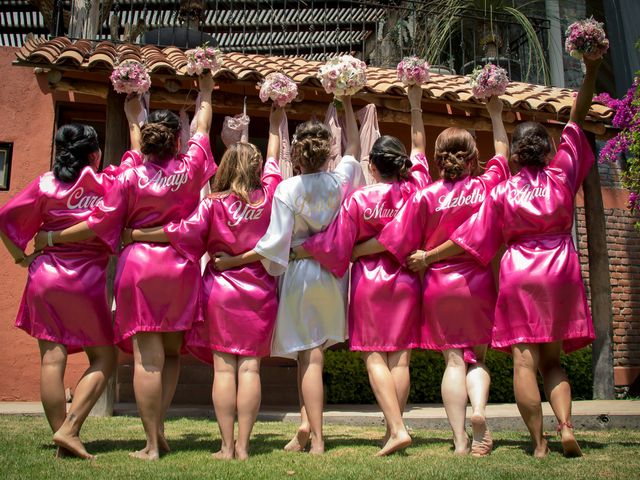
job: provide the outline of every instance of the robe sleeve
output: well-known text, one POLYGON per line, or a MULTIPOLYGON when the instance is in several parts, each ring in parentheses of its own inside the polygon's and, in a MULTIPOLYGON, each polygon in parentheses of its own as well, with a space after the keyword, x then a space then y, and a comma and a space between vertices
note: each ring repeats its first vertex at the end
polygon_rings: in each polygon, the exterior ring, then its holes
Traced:
POLYGON ((110 165, 103 169, 102 173, 115 177, 127 169, 136 167, 143 164, 143 155, 141 152, 134 150, 127 150, 123 155, 121 161, 119 165, 110 165))
POLYGON ((502 189, 499 187, 492 190, 483 203, 480 209, 471 217, 454 231, 450 238, 455 243, 465 250, 477 260, 481 264, 485 266, 489 264, 496 254, 501 245, 504 243, 503 234, 503 216, 500 199, 502 189))
POLYGON ((183 158, 190 166, 190 179, 200 183, 200 188, 202 188, 216 172, 218 167, 214 160, 211 148, 209 136, 201 133, 196 133, 189 141, 189 147, 183 158))
POLYGON ((358 223, 354 218, 353 211, 357 209, 357 205, 352 195, 343 205, 337 217, 331 225, 324 231, 318 233, 309 238, 303 245, 306 250, 326 269, 336 276, 341 277, 347 272, 351 260, 351 256, 356 240, 358 233, 358 223))
POLYGON ((0 231, 10 239, 15 245, 24 250, 42 226, 44 206, 46 199, 40 188, 40 184, 41 176, 30 184, 23 190, 6 203, 0 210, 0 231))
POLYGON ((352 155, 344 155, 335 169, 334 172, 338 177, 343 187, 344 195, 345 197, 353 191, 365 185, 365 180, 361 165, 352 155))
POLYGON ((120 243, 121 233, 125 226, 128 217, 129 205, 129 196, 127 179, 121 175, 113 184, 104 197, 102 202, 98 204, 91 215, 87 220, 87 224, 100 240, 109 248, 112 253, 116 252, 120 243))
POLYGON ((206 197, 191 215, 179 222, 175 222, 165 225, 164 230, 172 246, 182 255, 189 260, 195 263, 206 253, 208 243, 212 217, 212 200, 206 197))
POLYGON ((269 198, 272 198, 278 185, 283 179, 279 164, 279 163, 274 157, 269 157, 264 164, 261 182, 269 198))
POLYGON ((280 188, 277 188, 273 201, 269 226, 265 234, 258 242, 254 250, 264 257, 262 263, 269 274, 273 276, 279 276, 285 273, 289 260, 289 256, 295 219, 294 213, 281 197, 280 188))
POLYGON ((486 186, 488 191, 492 190, 498 184, 510 177, 510 171, 508 165, 508 160, 503 155, 497 154, 488 161, 484 173, 480 177, 486 186))
POLYGON ((595 157, 588 140, 582 129, 575 123, 569 122, 564 129, 561 138, 556 154, 549 165, 563 171, 567 177, 570 186, 575 195, 595 161, 595 157))
POLYGON ((423 247, 425 242, 424 233, 428 218, 428 208, 427 197, 423 195, 419 191, 407 201, 398 214, 392 221, 388 223, 377 237, 379 242, 396 258, 399 263, 404 265, 406 257, 414 251, 423 247))
POLYGON ((432 180, 430 175, 428 162, 426 157, 423 153, 419 153, 411 156, 411 160, 413 165, 411 169, 411 175, 419 188, 423 188, 430 184, 432 180))

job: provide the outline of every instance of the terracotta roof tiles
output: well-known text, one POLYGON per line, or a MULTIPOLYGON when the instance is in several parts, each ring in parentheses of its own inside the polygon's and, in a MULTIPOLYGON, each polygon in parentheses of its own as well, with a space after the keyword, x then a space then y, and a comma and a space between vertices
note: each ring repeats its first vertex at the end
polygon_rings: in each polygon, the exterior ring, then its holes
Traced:
MULTIPOLYGON (((186 58, 183 51, 175 47, 159 48, 152 45, 115 44, 109 41, 93 42, 84 40, 72 41, 63 36, 49 40, 30 37, 17 53, 17 64, 58 65, 79 70, 95 71, 100 70, 110 71, 118 62, 129 59, 140 61, 146 64, 151 73, 182 76, 186 74, 186 58)), ((223 67, 214 77, 258 82, 273 71, 281 71, 302 85, 321 87, 319 80, 314 76, 322 62, 295 58, 236 53, 225 53, 223 67)), ((561 116, 568 116, 575 93, 569 89, 512 82, 502 98, 512 110, 532 111, 561 116)), ((430 82, 423 86, 423 96, 430 99, 469 104, 480 104, 472 95, 466 78, 462 76, 432 73, 430 82)), ((404 94, 404 88, 396 78, 395 70, 370 66, 367 71, 367 83, 365 90, 374 93, 395 96, 404 94)), ((590 111, 590 118, 608 124, 614 113, 610 108, 594 103, 590 111)))

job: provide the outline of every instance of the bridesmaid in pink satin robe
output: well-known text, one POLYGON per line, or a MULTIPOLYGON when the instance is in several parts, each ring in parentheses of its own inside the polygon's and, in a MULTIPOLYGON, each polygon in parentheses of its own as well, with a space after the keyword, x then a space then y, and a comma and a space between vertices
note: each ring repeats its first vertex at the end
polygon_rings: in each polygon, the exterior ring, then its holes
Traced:
POLYGON ((15 325, 38 340, 41 356, 41 397, 46 417, 54 433, 54 443, 83 458, 92 458, 79 440, 80 427, 103 390, 116 365, 111 313, 107 300, 106 281, 109 252, 101 242, 94 240, 45 248, 42 252, 27 256, 23 252, 29 242, 40 229, 50 230, 61 229, 87 219, 114 183, 115 175, 135 164, 135 157, 125 154, 120 166, 109 167, 102 173, 96 173, 101 156, 95 129, 84 125, 70 124, 59 128, 55 140, 56 153, 53 170, 42 175, 0 209, 0 236, 18 263, 30 270, 15 325), (68 354, 86 350, 90 365, 76 387, 68 417, 63 379, 68 354))
POLYGON ((425 262, 465 252, 486 266, 503 242, 508 246, 500 266, 500 284, 491 346, 506 351, 511 350, 514 357, 514 389, 517 403, 532 438, 535 457, 547 456, 549 449, 543 435, 543 418, 536 378, 538 369, 542 375, 545 391, 556 416, 565 456, 581 456, 570 420, 571 402, 570 384, 560 364, 560 351, 570 352, 587 345, 594 339, 594 331, 581 276, 579 259, 571 237, 576 193, 594 163, 594 156, 588 141, 580 127, 589 109, 594 90, 599 62, 586 60, 586 75, 570 114, 570 122, 565 128, 555 156, 548 161, 552 141, 542 124, 528 121, 517 126, 512 137, 512 160, 519 170, 517 174, 494 189, 477 214, 455 231, 449 241, 426 254, 425 262))
MULTIPOLYGON (((132 337, 135 368, 134 373, 134 389, 147 440, 146 448, 131 454, 135 458, 157 461, 161 450, 168 450, 163 431, 163 419, 173 397, 179 373, 180 353, 184 334, 199 317, 198 303, 201 281, 199 264, 183 257, 171 245, 134 243, 121 250, 116 270, 115 289, 116 304, 115 341, 127 351, 132 337)), ((61 231, 52 232, 53 243, 62 243, 96 237, 116 252, 123 228, 140 228, 163 225, 186 217, 198 206, 200 190, 216 170, 208 136, 211 123, 211 92, 214 84, 210 75, 204 75, 198 80, 202 102, 197 117, 197 131, 191 139, 186 154, 180 154, 179 116, 167 110, 153 111, 142 129, 130 120, 132 155, 145 156, 144 164, 124 172, 96 210, 87 221, 61 231)))
MULTIPOLYGON (((278 308, 277 278, 270 275, 259 261, 221 272, 216 270, 212 259, 207 265, 203 277, 201 304, 204 309, 204 323, 195 325, 186 338, 188 350, 202 361, 214 364, 213 401, 222 440, 221 450, 215 454, 218 459, 248 459, 249 438, 259 410, 261 398, 260 369, 260 357, 268 356, 278 308), (234 422, 236 411, 238 416, 238 439, 234 442, 234 422)), ((212 187, 212 194, 203 200, 191 216, 182 221, 161 227, 133 230, 130 237, 136 241, 168 242, 186 258, 196 263, 206 251, 213 259, 218 252, 234 255, 250 250, 264 234, 269 226, 273 196, 282 178, 279 166, 280 132, 284 111, 280 108, 272 110, 266 162, 263 167, 262 155, 254 145, 244 142, 231 144, 223 156, 212 187)))
MULTIPOLYGON (((401 265, 388 252, 359 258, 351 268, 351 283, 348 316, 349 345, 351 350, 363 352, 373 390, 385 416, 388 440, 379 454, 384 455, 405 447, 411 442, 401 416, 409 394, 409 372, 410 350, 419 346, 420 300, 421 289, 419 276, 401 265)), ((325 268, 338 277, 344 276, 349 267, 354 246, 375 236, 391 221, 414 192, 427 186, 431 180, 425 155, 425 135, 421 112, 422 88, 414 85, 408 90, 412 111, 412 142, 411 161, 407 155, 404 146, 396 137, 384 136, 376 140, 371 151, 367 153, 370 173, 377 183, 357 189, 345 201, 337 218, 326 230, 311 237, 301 247, 293 250, 297 254, 310 254, 325 268)))
MULTIPOLYGON (((465 427, 467 398, 471 400, 473 414, 471 418, 474 434, 470 452, 475 456, 489 455, 492 447, 491 436, 486 426, 485 413, 490 381, 484 361, 485 352, 491 337, 496 296, 493 274, 490 268, 479 266, 470 255, 455 260, 436 263, 426 271, 422 289, 421 348, 442 351, 446 364, 441 386, 443 401, 454 436, 455 454, 465 454, 469 452, 468 438, 465 427)), ((393 255, 398 262, 404 263, 406 257, 418 248, 440 244, 463 222, 479 209, 486 195, 499 183, 509 176, 507 161, 508 149, 508 138, 502 122, 502 103, 497 97, 491 99, 487 104, 494 128, 494 143, 496 155, 489 161, 483 174, 471 177, 477 161, 478 153, 475 141, 467 131, 457 128, 446 129, 437 138, 435 144, 435 159, 444 178, 416 193, 405 205, 396 218, 385 227, 373 243, 377 243, 393 255)), ((355 249, 357 256, 364 245, 355 249)))

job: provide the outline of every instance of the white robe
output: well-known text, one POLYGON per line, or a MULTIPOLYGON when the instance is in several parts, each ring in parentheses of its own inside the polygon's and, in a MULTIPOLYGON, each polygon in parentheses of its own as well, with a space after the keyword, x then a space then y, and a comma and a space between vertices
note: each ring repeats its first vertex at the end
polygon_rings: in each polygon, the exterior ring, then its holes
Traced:
POLYGON ((279 307, 271 349, 271 356, 297 358, 297 352, 307 350, 321 345, 326 348, 347 338, 346 309, 348 281, 346 277, 337 278, 318 264, 313 258, 289 261, 289 250, 304 243, 308 237, 325 229, 335 219, 345 197, 365 183, 364 176, 359 162, 352 156, 344 156, 334 171, 300 175, 281 182, 275 193, 268 230, 255 247, 255 251, 264 257, 263 264, 270 275, 281 276, 279 307))

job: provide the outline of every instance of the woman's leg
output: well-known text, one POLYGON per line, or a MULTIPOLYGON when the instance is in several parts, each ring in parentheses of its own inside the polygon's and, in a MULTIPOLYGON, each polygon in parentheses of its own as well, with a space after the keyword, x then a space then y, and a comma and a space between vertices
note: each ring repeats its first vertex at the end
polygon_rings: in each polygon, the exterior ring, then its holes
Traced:
MULTIPOLYGON (((407 403, 410 390, 410 373, 409 366, 410 364, 411 350, 403 350, 395 352, 389 352, 387 355, 387 362, 394 380, 395 387, 401 414, 403 414, 407 403)), ((383 445, 386 443, 390 435, 389 429, 387 424, 387 430, 385 436, 383 445)))
POLYGON ((184 336, 184 332, 168 332, 162 334, 165 357, 164 366, 162 372, 162 399, 161 422, 158 437, 159 449, 164 452, 169 452, 170 448, 164 434, 164 424, 165 418, 174 396, 179 377, 180 371, 181 350, 184 336))
POLYGON ((451 349, 443 351, 446 366, 441 383, 441 393, 446 413, 453 432, 455 453, 461 455, 469 453, 468 438, 465 427, 466 408, 467 404, 466 373, 467 373, 462 349, 451 349))
POLYGON ((512 346, 514 370, 514 392, 517 405, 523 419, 530 433, 534 449, 534 456, 539 458, 544 457, 548 454, 547 442, 543 434, 543 417, 537 381, 537 373, 539 361, 539 344, 518 344, 512 346))
POLYGON ((162 333, 141 332, 133 336, 134 356, 134 373, 133 384, 136 401, 145 432, 146 438, 146 447, 139 451, 130 453, 130 456, 147 460, 157 460, 159 456, 158 434, 162 421, 162 373, 165 359, 162 333))
POLYGON ((38 340, 41 359, 40 384, 41 401, 43 405, 44 412, 51 429, 54 433, 61 427, 65 420, 66 414, 66 399, 64 385, 64 375, 67 359, 67 351, 65 346, 60 344, 44 340, 38 340))
POLYGON ((472 455, 477 456, 483 456, 487 455, 491 452, 493 445, 492 437, 487 427, 485 412, 489 394, 490 382, 490 375, 485 363, 485 358, 487 347, 486 345, 480 345, 473 348, 478 363, 467 366, 466 386, 469 398, 472 408, 471 422, 473 431, 472 455))
POLYGON ((324 356, 322 347, 316 347, 312 349, 303 351, 299 353, 299 360, 301 368, 301 389, 311 433, 311 454, 320 454, 324 453, 324 442, 322 426, 324 397, 323 382, 322 376, 324 356))
POLYGON ((297 378, 298 392, 301 415, 301 423, 295 435, 284 448, 285 451, 296 452, 304 451, 309 440, 311 432, 311 428, 307 414, 302 393, 302 371, 303 371, 301 363, 300 356, 298 356, 297 378))
POLYGON ((63 424, 55 433, 53 437, 54 443, 79 457, 90 459, 94 457, 87 452, 79 437, 80 430, 89 413, 104 390, 110 377, 114 372, 116 365, 117 354, 114 346, 87 347, 85 350, 89 360, 89 366, 76 386, 69 412, 63 424))
POLYGON ((540 353, 539 366, 538 367, 543 379, 545 394, 550 403, 558 422, 559 429, 561 436, 564 455, 568 457, 578 457, 583 455, 573 433, 573 429, 571 423, 571 388, 566 374, 560 363, 560 355, 562 348, 562 342, 539 344, 540 353))
POLYGON ((261 401, 260 358, 256 357, 239 357, 238 362, 238 384, 237 397, 238 431, 238 438, 235 445, 235 458, 239 460, 244 460, 248 459, 248 449, 251 432, 256 420, 259 410, 261 401))
POLYGON ((232 354, 215 351, 213 352, 214 370, 214 377, 212 394, 215 413, 221 436, 221 450, 213 454, 216 459, 230 460, 234 458, 234 425, 236 409, 236 403, 237 389, 236 385, 237 365, 237 356, 232 354))
POLYGON ((406 430, 403 422, 394 380, 387 362, 387 354, 383 352, 364 352, 364 356, 370 383, 379 405, 383 412, 389 431, 389 437, 383 448, 375 455, 380 456, 387 455, 404 448, 411 444, 411 439, 406 430))

